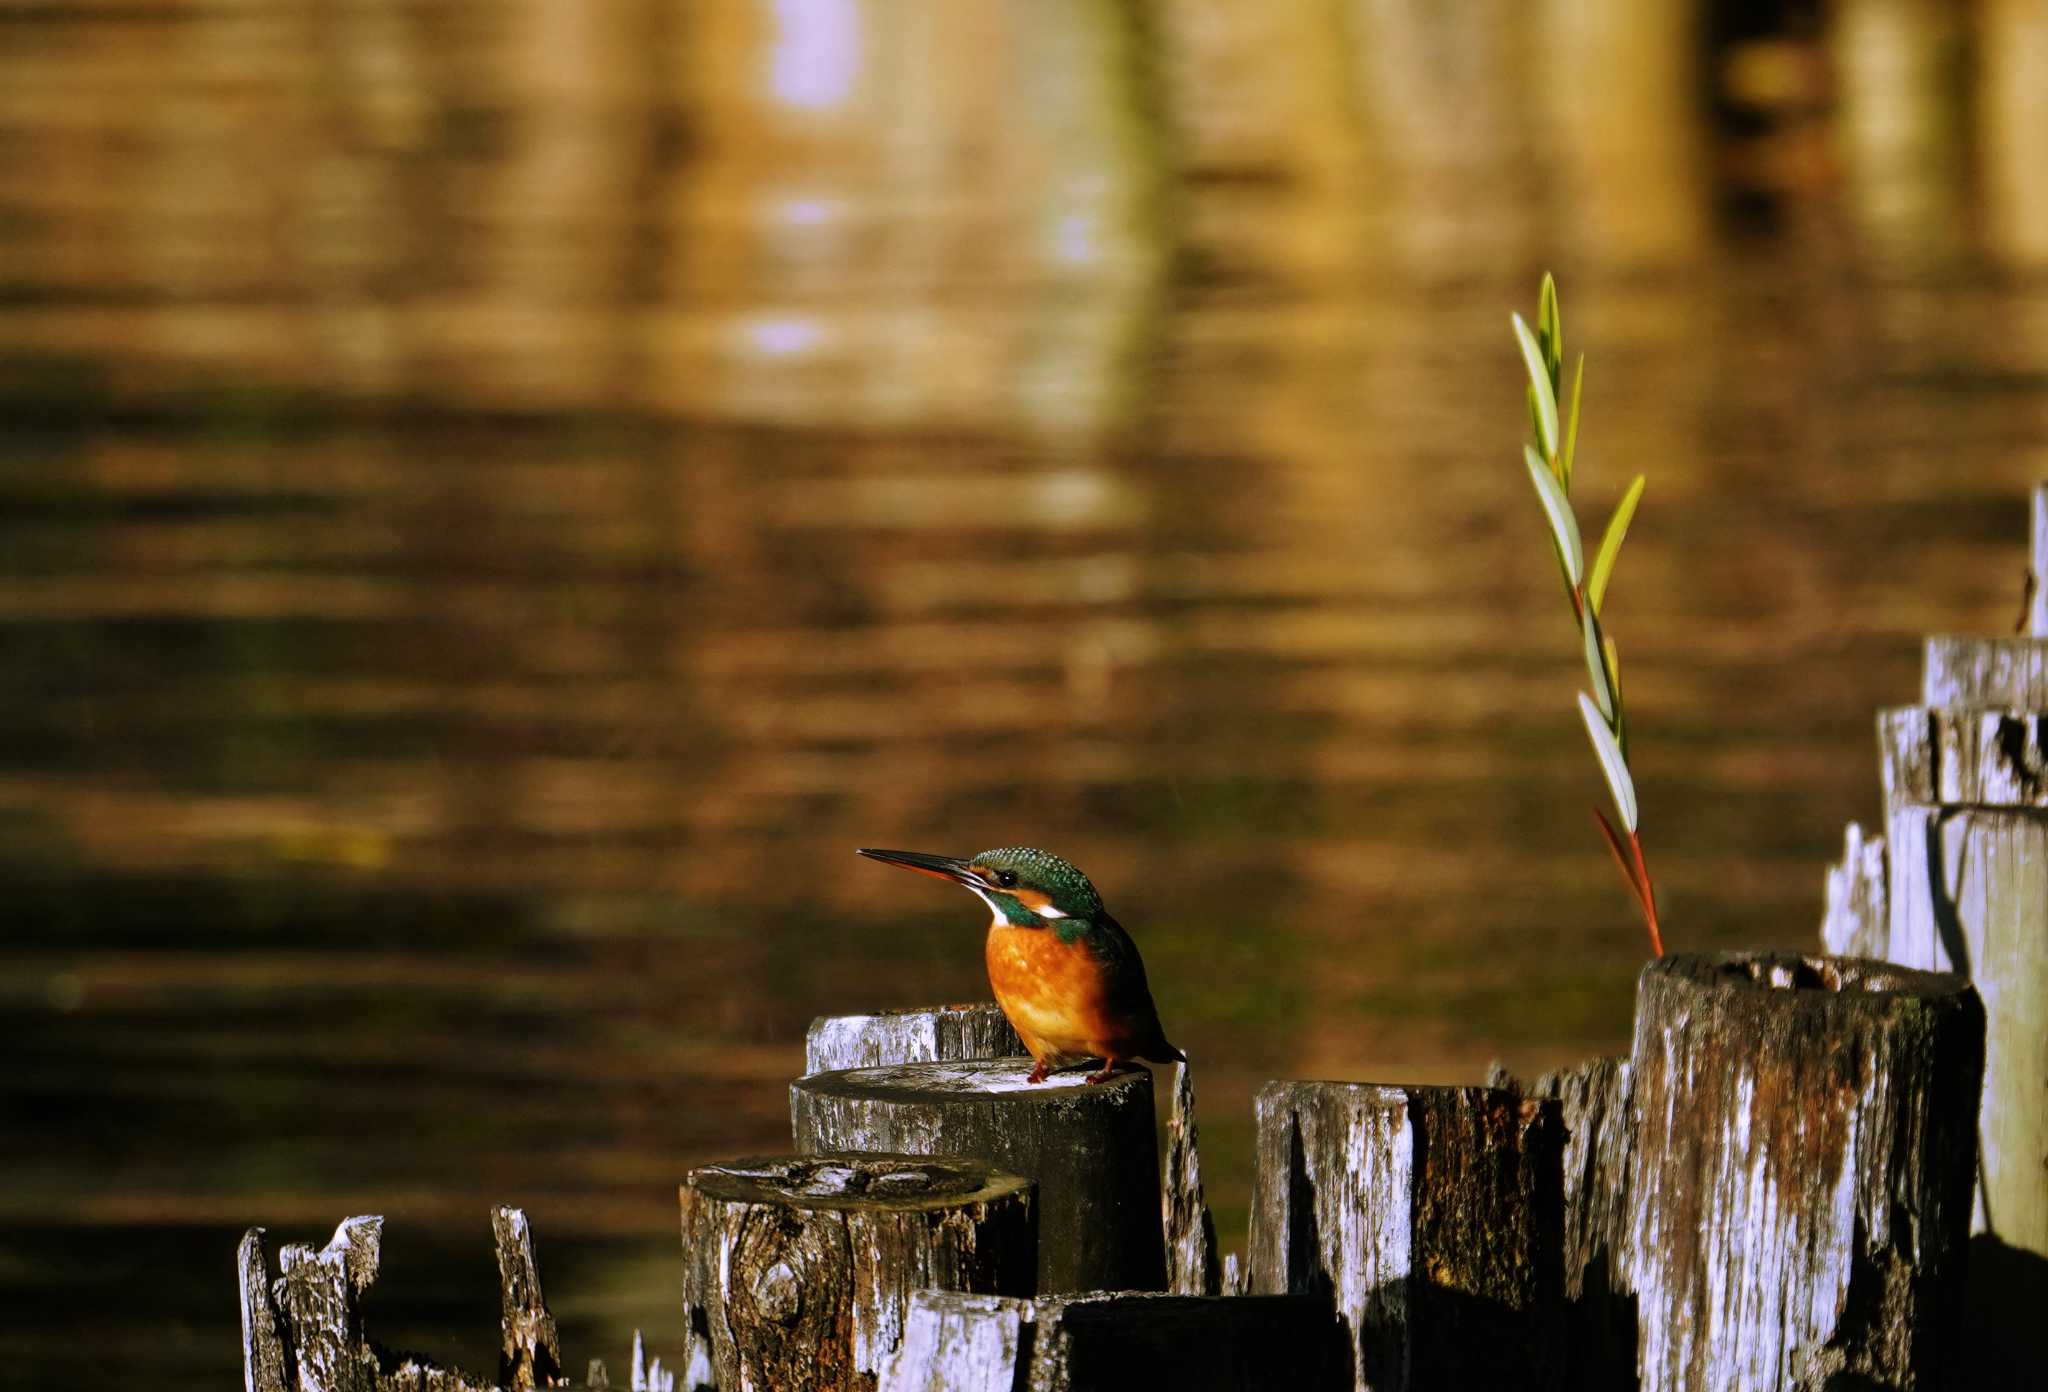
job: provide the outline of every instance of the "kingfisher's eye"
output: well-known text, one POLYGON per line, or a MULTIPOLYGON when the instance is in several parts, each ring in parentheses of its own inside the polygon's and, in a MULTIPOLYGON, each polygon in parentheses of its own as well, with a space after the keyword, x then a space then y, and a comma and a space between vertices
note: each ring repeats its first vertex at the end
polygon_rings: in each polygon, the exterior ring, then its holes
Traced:
POLYGON ((1017 886, 1018 878, 1014 872, 1007 870, 997 872, 996 878, 998 885, 1004 888, 1011 888, 1017 886))

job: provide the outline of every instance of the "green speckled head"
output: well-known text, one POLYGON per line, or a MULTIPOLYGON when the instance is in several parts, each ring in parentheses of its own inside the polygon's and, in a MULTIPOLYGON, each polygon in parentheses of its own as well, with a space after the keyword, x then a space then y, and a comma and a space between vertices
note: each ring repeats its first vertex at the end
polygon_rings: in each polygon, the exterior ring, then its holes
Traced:
POLYGON ((971 867, 980 874, 995 899, 1008 901, 997 906, 1014 922, 1028 922, 1042 916, 1037 906, 1043 903, 1066 918, 1088 922, 1103 910, 1102 900, 1087 876, 1066 860, 1045 851, 1028 847, 1007 847, 985 851, 972 858, 971 867), (1015 889, 1015 895, 1001 892, 1015 889), (1021 912, 1010 913, 1013 906, 1021 912))
POLYGON ((1100 897, 1085 875, 1064 859, 1027 846, 992 849, 968 860, 923 852, 861 848, 860 855, 962 885, 986 902, 1000 921, 1016 927, 1051 928, 1064 942, 1088 932, 1107 920, 1100 897))

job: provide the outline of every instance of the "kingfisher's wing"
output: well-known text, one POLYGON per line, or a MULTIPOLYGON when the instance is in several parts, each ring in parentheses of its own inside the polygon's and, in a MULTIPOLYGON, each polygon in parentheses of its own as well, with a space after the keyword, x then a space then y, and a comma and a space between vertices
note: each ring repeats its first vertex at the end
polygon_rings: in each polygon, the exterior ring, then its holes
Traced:
POLYGON ((1106 993, 1109 1012, 1126 1027, 1136 1053, 1159 1061, 1178 1056, 1178 1052, 1166 1041, 1140 954, 1132 938, 1106 910, 1096 914, 1090 939, 1106 968, 1106 993))

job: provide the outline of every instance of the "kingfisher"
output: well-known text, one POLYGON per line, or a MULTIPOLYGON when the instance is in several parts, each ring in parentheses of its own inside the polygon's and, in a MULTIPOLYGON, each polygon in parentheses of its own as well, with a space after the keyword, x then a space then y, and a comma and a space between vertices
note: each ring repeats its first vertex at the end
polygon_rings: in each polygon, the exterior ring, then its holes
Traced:
POLYGON ((1012 847, 985 851, 968 860, 919 852, 861 848, 860 855, 962 885, 982 899, 993 913, 984 949, 989 978, 999 1006, 1035 1061, 1028 1082, 1043 1082, 1050 1071, 1090 1058, 1102 1058, 1104 1067, 1086 1078, 1091 1085, 1109 1080, 1124 1061, 1186 1062, 1185 1055, 1165 1038, 1136 944, 1106 909, 1089 878, 1066 860, 1036 848, 1012 847))

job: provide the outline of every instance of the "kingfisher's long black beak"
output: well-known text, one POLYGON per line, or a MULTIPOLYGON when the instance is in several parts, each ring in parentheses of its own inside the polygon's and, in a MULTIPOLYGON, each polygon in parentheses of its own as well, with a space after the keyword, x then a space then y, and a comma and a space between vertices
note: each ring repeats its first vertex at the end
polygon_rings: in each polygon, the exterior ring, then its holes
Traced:
POLYGON ((971 887, 979 886, 982 880, 970 869, 970 862, 957 858, 925 853, 908 851, 860 848, 857 854, 882 862, 971 887))

